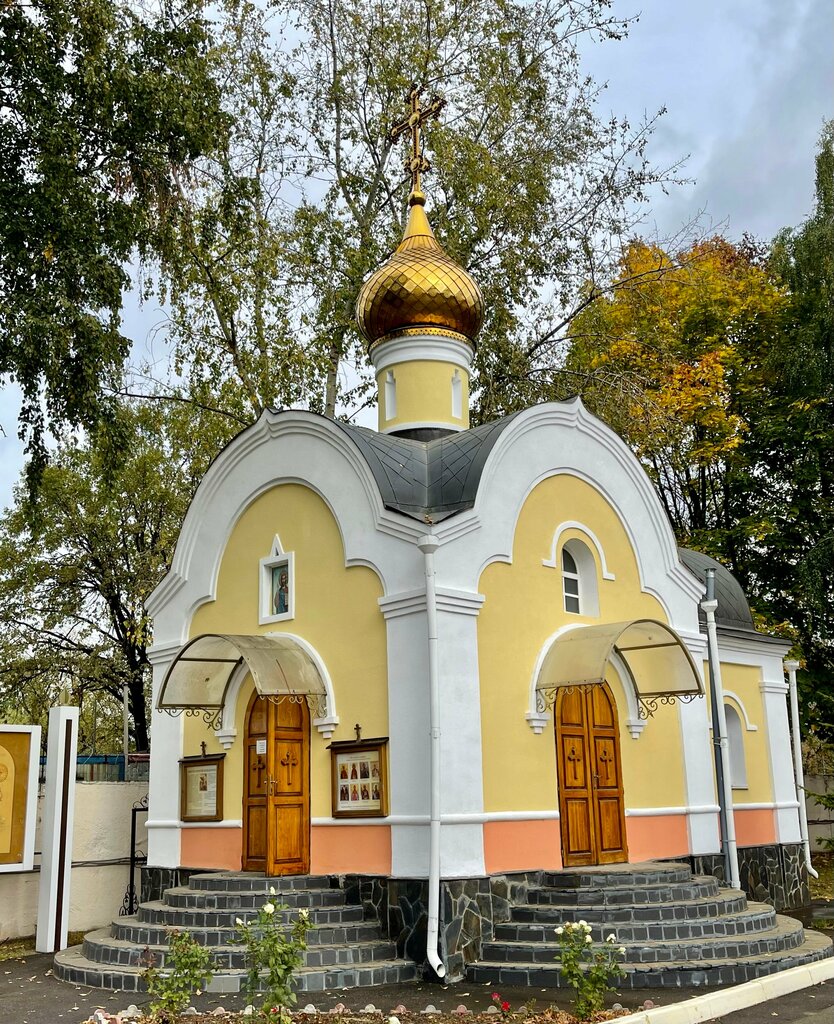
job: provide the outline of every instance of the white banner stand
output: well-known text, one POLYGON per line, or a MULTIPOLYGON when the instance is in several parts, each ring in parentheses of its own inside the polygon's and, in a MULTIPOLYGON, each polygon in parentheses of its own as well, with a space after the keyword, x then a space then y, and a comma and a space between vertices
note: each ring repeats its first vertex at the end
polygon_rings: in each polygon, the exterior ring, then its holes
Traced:
POLYGON ((38 952, 54 952, 66 948, 67 944, 72 854, 79 708, 62 706, 51 708, 49 714, 45 798, 41 837, 42 850, 36 942, 38 952))

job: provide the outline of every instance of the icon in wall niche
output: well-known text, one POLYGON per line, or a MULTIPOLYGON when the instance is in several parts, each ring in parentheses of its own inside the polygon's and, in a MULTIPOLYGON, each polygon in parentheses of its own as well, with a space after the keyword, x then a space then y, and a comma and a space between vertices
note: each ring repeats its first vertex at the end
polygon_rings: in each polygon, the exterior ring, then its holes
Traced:
POLYGON ((334 817, 375 817, 387 815, 387 738, 337 742, 331 745, 333 787, 332 794, 334 817))
POLYGON ((272 569, 273 597, 273 614, 278 615, 288 614, 290 610, 289 601, 289 571, 286 563, 272 569))
POLYGON ((271 554, 260 561, 259 623, 264 624, 295 618, 294 559, 294 552, 284 552, 277 534, 273 541, 271 554))

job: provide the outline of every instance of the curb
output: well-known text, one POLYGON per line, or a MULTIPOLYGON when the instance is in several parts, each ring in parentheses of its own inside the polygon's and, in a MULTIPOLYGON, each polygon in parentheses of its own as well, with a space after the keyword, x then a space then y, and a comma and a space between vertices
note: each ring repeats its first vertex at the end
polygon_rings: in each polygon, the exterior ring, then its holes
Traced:
POLYGON ((834 979, 834 956, 813 963, 799 966, 733 987, 714 991, 694 998, 689 1001, 640 1011, 617 1019, 615 1024, 703 1024, 716 1018, 743 1009, 834 979))

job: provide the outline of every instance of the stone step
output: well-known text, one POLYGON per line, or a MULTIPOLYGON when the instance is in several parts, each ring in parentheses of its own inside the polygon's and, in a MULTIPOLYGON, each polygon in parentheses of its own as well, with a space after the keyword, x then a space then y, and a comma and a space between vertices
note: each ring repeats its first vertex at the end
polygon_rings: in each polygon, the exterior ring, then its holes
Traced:
MULTIPOLYGON (((352 987, 398 984, 413 980, 417 977, 417 965, 401 960, 386 960, 341 967, 310 967, 298 969, 295 976, 295 991, 300 992, 316 992, 352 987)), ((137 965, 122 965, 114 967, 98 963, 85 956, 81 946, 73 946, 56 954, 54 960, 54 973, 59 979, 92 988, 132 991, 145 990, 137 965)), ((240 991, 245 981, 246 972, 230 970, 216 975, 208 990, 234 992, 240 991)))
MULTIPOLYGON (((380 938, 380 927, 378 921, 358 921, 346 924, 313 924, 307 934, 308 946, 374 941, 380 938)), ((154 925, 140 922, 136 916, 116 918, 111 924, 110 933, 113 938, 141 945, 165 945, 168 941, 170 928, 164 925, 154 925)), ((191 933, 198 942, 207 946, 216 947, 227 945, 236 935, 234 927, 201 927, 189 926, 182 929, 191 933)))
MULTIPOLYGON (((716 937, 687 942, 649 941, 636 943, 619 941, 616 947, 625 948, 624 964, 659 964, 674 961, 696 961, 746 958, 793 949, 800 946, 804 940, 802 924, 792 918, 779 917, 774 928, 748 936, 716 937)), ((484 944, 482 960, 507 963, 521 962, 551 965, 560 961, 561 947, 556 940, 536 943, 492 941, 484 944)), ((598 942, 590 948, 600 949, 598 942)))
MULTIPOLYGON (((619 943, 666 940, 670 941, 742 935, 759 932, 775 927, 776 917, 774 909, 767 904, 748 903, 746 909, 739 913, 695 920, 649 923, 611 922, 607 916, 604 922, 588 922, 592 928, 591 934, 595 941, 602 941, 613 932, 619 943)), ((553 942, 555 924, 507 922, 494 926, 495 941, 524 942, 553 942)))
POLYGON ((264 874, 251 872, 210 872, 190 875, 187 887, 197 890, 205 889, 214 891, 251 892, 266 894, 272 887, 278 892, 287 892, 302 889, 323 889, 338 888, 338 882, 329 876, 294 875, 280 876, 269 876, 264 874))
MULTIPOLYGON (((802 944, 790 950, 759 954, 748 957, 705 959, 697 961, 672 961, 660 964, 624 964, 625 978, 617 982, 617 988, 706 987, 736 984, 831 956, 834 951, 831 940, 821 933, 806 930, 802 944)), ((498 986, 503 985, 535 986, 541 988, 562 987, 564 983, 557 964, 547 965, 530 962, 509 964, 500 962, 482 960, 468 967, 467 977, 471 982, 498 986)))
POLYGON ((285 889, 272 894, 265 892, 240 892, 225 890, 194 890, 188 887, 178 887, 165 890, 162 901, 166 906, 202 909, 235 909, 253 911, 257 910, 267 902, 292 908, 334 907, 345 905, 345 893, 339 889, 285 889))
POLYGON ((550 887, 529 889, 527 899, 530 904, 561 906, 578 906, 582 907, 623 905, 638 906, 668 902, 686 901, 719 894, 718 880, 711 876, 693 877, 686 883, 667 883, 638 885, 610 885, 603 887, 561 888, 550 887))
POLYGON ((577 868, 566 868, 559 871, 542 871, 539 884, 546 887, 564 888, 604 888, 610 886, 632 886, 685 883, 691 880, 693 876, 688 865, 673 863, 647 862, 643 864, 625 864, 621 866, 611 865, 598 868, 581 867, 577 868))
POLYGON ((675 922, 715 917, 729 913, 738 913, 746 909, 746 895, 739 890, 721 889, 717 896, 680 901, 675 903, 640 905, 635 904, 558 907, 526 903, 512 907, 510 914, 512 922, 536 922, 554 927, 566 921, 584 920, 591 924, 609 925, 614 932, 618 923, 650 923, 675 922))
MULTIPOLYGON (((86 934, 82 946, 83 956, 96 963, 116 966, 139 965, 146 961, 149 953, 153 956, 155 966, 164 968, 167 962, 168 944, 140 944, 114 938, 107 928, 86 934)), ((395 944, 377 938, 376 940, 339 945, 314 945, 303 952, 304 967, 331 967, 381 961, 397 957, 395 944)), ((227 944, 211 948, 216 970, 242 969, 246 967, 246 950, 243 946, 227 944)))
MULTIPOLYGON (((237 918, 245 918, 246 914, 240 910, 231 908, 215 909, 204 908, 200 909, 172 907, 161 901, 140 904, 137 913, 138 920, 142 923, 183 928, 205 928, 232 927, 237 918)), ((361 905, 350 905, 335 907, 312 907, 309 911, 310 922, 318 926, 329 924, 335 925, 364 920, 364 911, 361 905)), ((297 917, 297 910, 276 910, 277 919, 289 924, 297 917)))

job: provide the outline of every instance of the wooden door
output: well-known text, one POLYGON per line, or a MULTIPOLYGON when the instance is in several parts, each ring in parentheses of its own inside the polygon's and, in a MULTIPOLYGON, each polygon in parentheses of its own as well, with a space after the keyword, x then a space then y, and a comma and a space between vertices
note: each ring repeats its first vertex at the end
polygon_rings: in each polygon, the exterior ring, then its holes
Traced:
POLYGON ((243 870, 263 871, 269 875, 302 874, 309 872, 310 817, 309 714, 306 703, 282 702, 275 704, 255 694, 250 702, 247 714, 243 855, 243 870))
POLYGON ((560 814, 563 862, 566 867, 623 862, 628 860, 626 840, 618 722, 615 702, 607 684, 561 692, 557 700, 555 718, 560 814))

